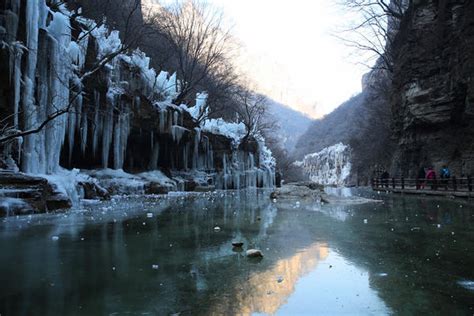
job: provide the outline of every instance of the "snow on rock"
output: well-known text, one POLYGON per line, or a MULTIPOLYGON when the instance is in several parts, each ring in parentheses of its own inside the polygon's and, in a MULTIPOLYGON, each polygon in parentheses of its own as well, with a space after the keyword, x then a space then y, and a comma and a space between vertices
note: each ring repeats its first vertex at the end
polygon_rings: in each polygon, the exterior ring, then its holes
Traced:
POLYGON ((2 197, 0 193, 0 216, 8 216, 17 214, 21 213, 25 213, 29 210, 33 209, 31 205, 22 199, 16 198, 6 197, 2 197))
POLYGON ((297 165, 302 166, 304 170, 310 177, 311 181, 325 185, 335 185, 340 186, 345 185, 351 171, 351 162, 350 164, 351 154, 350 147, 341 143, 339 143, 332 146, 325 148, 319 152, 306 155, 302 161, 296 163, 297 165))
POLYGON ((209 119, 205 120, 202 124, 202 130, 211 133, 225 136, 233 140, 234 144, 239 144, 246 133, 245 125, 241 122, 239 123, 235 123, 227 122, 220 118, 216 119, 209 119))
POLYGON ((191 107, 186 106, 188 105, 182 104, 181 103, 180 108, 188 112, 195 120, 199 120, 202 118, 206 118, 208 115, 209 109, 207 106, 207 101, 208 95, 205 91, 201 93, 197 93, 196 98, 196 102, 195 106, 191 107))
POLYGON ((166 187, 171 191, 176 190, 176 182, 168 177, 162 172, 158 170, 153 170, 155 171, 151 171, 138 174, 138 176, 144 179, 153 183, 156 183, 164 187, 166 187))
POLYGON ((102 186, 107 189, 110 193, 115 195, 120 194, 144 194, 145 190, 146 180, 136 175, 133 175, 125 172, 121 169, 116 170, 107 168, 106 169, 92 170, 85 170, 83 171, 92 177, 97 179, 102 186))
POLYGON ((101 186, 105 187, 110 193, 115 195, 120 194, 143 194, 147 193, 160 194, 166 193, 177 190, 177 184, 175 180, 169 178, 165 174, 158 170, 151 171, 137 174, 131 174, 126 172, 121 169, 116 170, 114 169, 100 169, 98 170, 84 170, 85 173, 94 178, 99 182, 101 186))

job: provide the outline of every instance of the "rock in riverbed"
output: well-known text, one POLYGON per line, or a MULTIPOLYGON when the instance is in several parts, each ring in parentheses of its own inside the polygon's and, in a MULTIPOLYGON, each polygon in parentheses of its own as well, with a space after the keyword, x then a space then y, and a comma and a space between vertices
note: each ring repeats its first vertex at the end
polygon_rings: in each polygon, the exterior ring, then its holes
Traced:
POLYGON ((241 248, 242 247, 244 243, 242 242, 232 242, 232 246, 235 247, 241 248))
POLYGON ((353 205, 377 202, 383 202, 378 200, 369 199, 357 196, 353 196, 345 197, 328 194, 324 192, 324 187, 319 185, 306 182, 297 182, 283 185, 281 188, 278 188, 269 196, 277 202, 288 203, 296 203, 294 204, 297 208, 303 203, 312 203, 317 202, 335 204, 353 205))
POLYGON ((261 251, 257 249, 250 249, 246 251, 246 256, 250 258, 263 258, 263 255, 261 251))

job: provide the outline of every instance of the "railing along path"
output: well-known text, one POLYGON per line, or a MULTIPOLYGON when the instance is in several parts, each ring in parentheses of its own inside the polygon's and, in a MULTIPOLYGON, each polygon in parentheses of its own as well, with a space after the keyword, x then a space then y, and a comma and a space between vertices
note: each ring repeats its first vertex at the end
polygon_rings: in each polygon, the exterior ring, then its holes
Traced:
POLYGON ((468 177, 458 178, 454 176, 450 178, 428 179, 398 178, 376 178, 372 179, 372 188, 375 190, 387 190, 397 192, 418 193, 438 193, 444 195, 451 193, 465 193, 465 196, 470 196, 473 191, 473 180, 470 176, 468 177))

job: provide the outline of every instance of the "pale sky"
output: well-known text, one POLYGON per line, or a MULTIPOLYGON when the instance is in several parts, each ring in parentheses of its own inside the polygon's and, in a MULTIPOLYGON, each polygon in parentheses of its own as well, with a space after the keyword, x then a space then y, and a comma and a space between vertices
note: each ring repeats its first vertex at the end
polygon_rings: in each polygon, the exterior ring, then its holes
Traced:
POLYGON ((335 0, 210 0, 209 2, 224 9, 225 15, 233 21, 235 35, 242 43, 246 51, 243 64, 247 74, 256 81, 262 91, 271 97, 296 109, 316 117, 329 113, 340 104, 361 90, 361 76, 369 70, 364 66, 356 65, 356 58, 347 58, 354 52, 330 34, 344 26, 346 17, 342 13, 335 0))
POLYGON ((210 4, 222 9, 233 26, 233 32, 243 47, 239 62, 247 76, 256 83, 260 91, 280 102, 315 117, 319 117, 330 112, 343 102, 361 90, 361 76, 369 70, 364 66, 356 64, 356 59, 348 57, 354 52, 330 34, 342 28, 346 22, 346 18, 334 0, 207 0, 210 4))

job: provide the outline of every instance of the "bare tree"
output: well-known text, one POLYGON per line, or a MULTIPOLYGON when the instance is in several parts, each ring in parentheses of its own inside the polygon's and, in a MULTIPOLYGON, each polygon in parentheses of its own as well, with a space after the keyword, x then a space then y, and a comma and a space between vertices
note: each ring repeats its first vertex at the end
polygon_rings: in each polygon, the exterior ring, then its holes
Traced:
POLYGON ((395 37, 399 29, 401 19, 402 19, 406 10, 411 4, 412 0, 341 0, 340 5, 344 7, 352 17, 350 24, 346 29, 336 36, 349 46, 355 48, 362 53, 366 58, 368 62, 374 58, 378 60, 374 67, 384 69, 393 72, 393 49, 395 37))
POLYGON ((269 119, 268 110, 268 100, 266 96, 257 93, 246 87, 241 87, 235 94, 238 105, 237 112, 239 116, 239 120, 246 126, 246 133, 245 138, 258 136, 259 135, 263 136, 269 131, 275 128, 275 121, 269 119))
POLYGON ((168 7, 159 7, 148 18, 148 23, 155 25, 168 42, 174 53, 179 80, 178 93, 177 97, 173 100, 175 104, 183 103, 199 86, 206 79, 218 74, 222 71, 222 65, 227 62, 232 40, 230 29, 226 29, 223 24, 223 13, 197 0, 182 1, 168 7))

